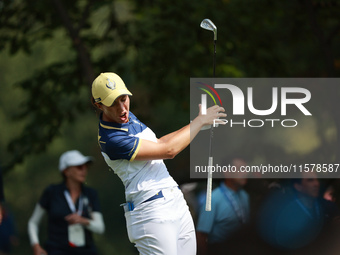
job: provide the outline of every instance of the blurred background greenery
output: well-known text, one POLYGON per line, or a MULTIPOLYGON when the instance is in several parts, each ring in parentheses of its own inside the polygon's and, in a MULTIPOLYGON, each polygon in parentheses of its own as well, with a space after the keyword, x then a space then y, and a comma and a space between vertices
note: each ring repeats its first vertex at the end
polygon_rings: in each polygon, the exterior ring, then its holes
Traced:
MULTIPOLYGON (((189 77, 209 77, 212 73, 212 34, 198 27, 203 18, 210 18, 218 28, 216 77, 340 77, 340 1, 327 0, 274 1, 266 0, 201 0, 197 1, 181 0, 166 1, 112 0, 72 0, 31 1, 17 0, 0 0, 0 161, 4 176, 6 201, 15 217, 20 244, 13 249, 13 254, 29 254, 30 250, 26 229, 28 219, 44 188, 49 184, 61 181, 57 168, 60 154, 69 149, 78 149, 86 155, 92 155, 97 159, 91 167, 87 183, 99 191, 106 227, 106 234, 95 237, 101 254, 135 254, 135 250, 128 240, 125 228, 125 220, 119 204, 124 201, 123 185, 104 163, 97 144, 97 133, 98 117, 90 102, 90 87, 93 80, 100 72, 111 71, 120 74, 133 94, 131 109, 142 121, 147 123, 159 137, 189 123, 189 77)), ((318 156, 327 154, 333 163, 340 159, 338 132, 340 127, 339 98, 340 89, 336 87, 326 92, 321 100, 322 104, 312 106, 314 111, 321 111, 321 119, 312 123, 310 133, 303 130, 286 134, 291 138, 280 137, 278 141, 263 134, 263 139, 281 146, 282 157, 296 153, 302 147, 303 153, 297 153, 300 160, 313 158, 318 161, 318 156)), ((188 169, 189 159, 187 149, 174 160, 166 162, 171 173, 179 183, 190 182, 188 169)), ((247 151, 252 158, 257 151, 247 151)), ((45 239, 42 231, 41 240, 45 239)))

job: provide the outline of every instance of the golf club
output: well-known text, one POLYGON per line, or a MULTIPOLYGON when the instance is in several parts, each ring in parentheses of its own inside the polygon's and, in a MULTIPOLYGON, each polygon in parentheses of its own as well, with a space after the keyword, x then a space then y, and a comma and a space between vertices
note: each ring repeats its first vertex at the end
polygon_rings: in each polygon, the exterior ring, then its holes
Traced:
POLYGON ((216 58, 216 50, 217 32, 217 28, 213 22, 209 19, 205 19, 201 22, 200 27, 202 28, 211 31, 213 31, 214 35, 214 47, 213 64, 213 77, 215 77, 216 58))
MULTIPOLYGON (((212 150, 213 130, 213 126, 211 126, 210 131, 209 152, 208 173, 207 184, 206 205, 205 210, 207 211, 211 211, 211 203, 212 183, 212 173, 211 169, 213 164, 212 150)), ((217 28, 213 22, 209 19, 205 19, 201 22, 200 26, 204 29, 211 31, 213 31, 214 35, 214 45, 213 64, 213 78, 215 77, 216 57, 216 50, 217 32, 217 28)))

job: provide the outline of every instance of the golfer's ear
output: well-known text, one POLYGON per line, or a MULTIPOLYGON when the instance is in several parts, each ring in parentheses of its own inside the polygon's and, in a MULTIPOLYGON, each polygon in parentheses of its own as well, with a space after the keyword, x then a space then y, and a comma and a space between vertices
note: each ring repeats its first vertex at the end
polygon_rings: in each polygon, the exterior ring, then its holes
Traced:
POLYGON ((95 105, 98 109, 102 110, 102 104, 98 103, 95 103, 95 105))

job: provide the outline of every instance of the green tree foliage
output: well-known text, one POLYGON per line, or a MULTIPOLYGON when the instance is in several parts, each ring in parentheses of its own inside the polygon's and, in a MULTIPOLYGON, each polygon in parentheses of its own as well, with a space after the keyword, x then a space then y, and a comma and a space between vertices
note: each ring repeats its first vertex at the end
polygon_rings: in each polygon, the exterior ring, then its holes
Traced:
MULTIPOLYGON (((337 76, 339 72, 338 60, 339 50, 336 46, 339 42, 339 4, 335 1, 270 1, 266 0, 250 1, 175 1, 170 4, 166 1, 73 1, 51 0, 32 5, 28 1, 2 1, 0 22, 1 26, 0 46, 4 50, 10 49, 11 54, 17 54, 20 50, 30 55, 35 44, 47 40, 53 40, 58 30, 64 32, 63 40, 68 44, 69 57, 65 59, 61 58, 55 63, 38 68, 25 80, 16 84, 24 89, 28 99, 24 102, 24 110, 15 115, 21 120, 26 119, 26 129, 20 136, 13 139, 8 148, 14 157, 8 162, 8 167, 23 160, 26 154, 43 151, 58 134, 58 130, 63 122, 73 121, 81 110, 89 106, 87 92, 80 92, 84 87, 88 88, 96 75, 101 71, 112 70, 120 73, 135 93, 134 101, 135 108, 145 121, 150 121, 156 130, 165 133, 187 122, 188 116, 189 77, 209 77, 212 73, 212 34, 199 28, 200 21, 207 17, 211 18, 218 27, 217 62, 217 77, 304 77, 337 76), (166 124, 168 119, 176 120, 176 124, 166 124), (19 140, 25 142, 25 146, 17 146, 19 140), (38 128, 36 120, 40 120, 38 128)), ((336 92, 329 95, 335 97, 340 93, 336 92)), ((335 120, 339 119, 334 112, 335 120)))
MULTIPOLYGON (((213 34, 198 27, 203 19, 210 18, 218 28, 216 77, 339 77, 340 69, 340 2, 332 0, 302 0, 294 1, 248 0, 194 1, 184 0, 130 1, 84 0, 56 0, 44 1, 0 0, 0 66, 2 74, 0 78, 0 127, 1 165, 8 172, 7 187, 14 193, 8 196, 13 201, 18 200, 14 207, 19 210, 23 207, 30 209, 20 213, 20 232, 26 232, 25 224, 42 188, 40 184, 55 181, 55 175, 49 174, 57 167, 57 162, 50 163, 64 150, 74 147, 83 148, 85 153, 101 157, 96 141, 96 116, 90 102, 90 86, 94 78, 101 72, 112 71, 120 74, 133 94, 131 110, 160 136, 189 123, 189 77, 211 77, 213 72, 213 34), (26 191, 30 181, 35 187, 29 195, 26 191), (47 156, 44 160, 38 157, 42 155, 47 156)), ((235 148, 258 160, 268 161, 273 154, 277 158, 325 160, 337 161, 340 157, 340 141, 337 137, 340 129, 339 102, 340 90, 337 86, 327 90, 313 88, 313 96, 318 97, 317 104, 310 104, 309 108, 313 113, 310 132, 303 130, 283 135, 258 131, 252 138, 241 143, 232 137, 228 148, 235 148), (292 147, 296 141, 308 147, 302 154, 292 147), (253 148, 263 144, 263 150, 253 148)), ((91 184, 103 191, 104 211, 117 216, 119 208, 111 207, 123 200, 124 194, 117 178, 109 179, 106 172, 93 174, 91 184)), ((125 231, 122 217, 115 221, 109 219, 106 237, 97 241, 107 250, 122 254, 120 247, 131 246, 121 232, 125 231), (112 246, 110 238, 121 242, 112 246)), ((167 163, 175 178, 180 183, 188 180, 188 150, 183 155, 167 163)), ((260 95, 267 93, 268 86, 254 88, 254 104, 268 106, 271 102, 260 95)), ((98 169, 106 169, 104 162, 98 162, 98 169)), ((244 135, 240 129, 240 138, 244 135)))
MULTIPOLYGON (((3 51, 9 50, 12 56, 22 51, 29 55, 35 56, 32 50, 36 44, 49 40, 54 40, 61 35, 57 32, 62 30, 64 43, 68 45, 68 57, 63 54, 55 62, 42 67, 38 64, 33 68, 33 72, 24 81, 20 81, 15 85, 22 88, 27 96, 20 111, 14 114, 14 118, 18 121, 26 121, 26 125, 22 133, 11 142, 8 147, 11 157, 5 166, 5 170, 13 167, 15 163, 21 162, 27 155, 44 151, 52 140, 56 137, 63 122, 73 121, 79 113, 86 109, 90 109, 90 101, 89 88, 96 74, 103 70, 118 69, 125 64, 118 64, 124 58, 126 50, 119 40, 118 23, 115 15, 117 11, 112 3, 108 1, 68 1, 54 0, 35 4, 25 1, 6 1, 2 2, 0 22, 1 26, 0 35, 0 44, 3 51), (97 55, 95 51, 99 49, 105 49, 97 55), (93 22, 93 15, 97 15, 97 19, 93 22), (99 17, 100 13, 105 17, 99 17)), ((39 59, 34 60, 39 64, 39 59)))
MULTIPOLYGON (((135 1, 138 15, 135 24, 135 35, 133 41, 137 50, 134 73, 143 82, 147 81, 146 89, 154 107, 150 113, 157 117, 156 127, 160 130, 166 129, 163 124, 169 119, 185 124, 187 120, 187 105, 189 92, 188 77, 212 77, 213 36, 211 32, 199 28, 199 22, 205 18, 210 18, 218 28, 216 77, 338 77, 340 72, 339 63, 339 39, 340 23, 338 19, 340 4, 335 1, 277 1, 261 0, 255 1, 241 0, 235 1, 174 1, 170 4, 166 1, 135 1)), ((317 103, 310 105, 314 114, 313 119, 318 123, 316 129, 321 141, 313 153, 309 150, 309 157, 320 160, 334 160, 340 158, 339 141, 325 138, 326 130, 333 126, 340 131, 338 106, 340 89, 335 87, 330 89, 313 88, 313 95, 318 95, 317 103)), ((258 157, 270 160, 275 157, 295 159, 308 156, 282 151, 283 143, 279 145, 273 140, 268 141, 266 130, 257 135, 243 136, 244 142, 237 141, 231 142, 229 147, 238 147, 250 157, 258 157), (265 151, 253 150, 262 144, 265 151)), ((268 93, 268 86, 257 86, 254 101, 259 105, 269 105, 271 97, 265 98, 261 95, 268 93)), ((309 146, 310 140, 299 140, 309 146)))

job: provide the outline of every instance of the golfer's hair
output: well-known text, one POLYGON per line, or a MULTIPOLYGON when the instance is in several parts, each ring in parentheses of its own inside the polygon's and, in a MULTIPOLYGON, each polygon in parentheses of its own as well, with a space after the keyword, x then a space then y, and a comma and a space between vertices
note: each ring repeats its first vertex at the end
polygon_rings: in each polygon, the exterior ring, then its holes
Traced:
MULTIPOLYGON (((92 95, 91 99, 91 103, 94 108, 94 110, 97 116, 99 116, 102 111, 101 112, 101 108, 100 110, 96 104, 95 99, 94 99, 92 95)), ((103 104, 100 102, 98 103, 97 104, 103 104)))
MULTIPOLYGON (((99 108, 96 106, 96 104, 95 100, 93 96, 91 98, 91 103, 95 108, 99 108)), ((99 102, 97 104, 101 104, 103 103, 99 102)))

